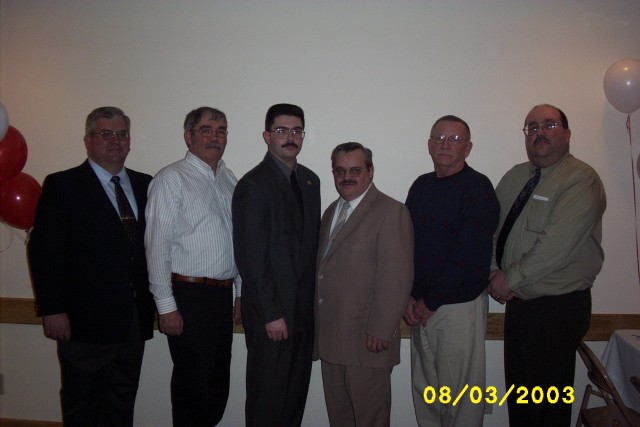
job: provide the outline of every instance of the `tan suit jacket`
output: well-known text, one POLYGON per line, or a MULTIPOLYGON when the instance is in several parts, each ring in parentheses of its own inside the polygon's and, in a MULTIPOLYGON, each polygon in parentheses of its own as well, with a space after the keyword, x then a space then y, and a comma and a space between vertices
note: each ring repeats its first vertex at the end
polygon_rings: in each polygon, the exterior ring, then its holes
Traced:
POLYGON ((413 228, 409 212, 403 204, 383 194, 373 184, 336 237, 327 254, 323 256, 328 243, 331 224, 337 204, 333 202, 325 212, 322 218, 317 264, 315 312, 315 330, 314 359, 319 358, 328 363, 369 367, 384 367, 397 365, 400 361, 400 335, 399 326, 412 286, 414 270, 413 265, 413 228), (390 341, 389 349, 376 354, 368 351, 365 344, 368 335, 390 341))

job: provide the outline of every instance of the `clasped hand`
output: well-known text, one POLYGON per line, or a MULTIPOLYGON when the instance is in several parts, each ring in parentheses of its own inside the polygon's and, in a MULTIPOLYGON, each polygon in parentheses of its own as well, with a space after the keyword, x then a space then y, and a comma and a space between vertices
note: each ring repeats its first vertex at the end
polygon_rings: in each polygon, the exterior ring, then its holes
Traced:
POLYGON ((502 270, 495 270, 490 272, 489 279, 489 284, 487 288, 487 291, 492 298, 500 304, 504 304, 515 297, 516 293, 510 289, 506 280, 506 276, 502 270))

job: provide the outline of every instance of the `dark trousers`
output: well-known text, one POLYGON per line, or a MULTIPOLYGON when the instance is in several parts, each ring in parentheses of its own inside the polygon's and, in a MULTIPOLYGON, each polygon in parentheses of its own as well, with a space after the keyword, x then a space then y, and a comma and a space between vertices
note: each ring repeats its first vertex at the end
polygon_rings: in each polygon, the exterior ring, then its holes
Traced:
POLYGON ((140 338, 138 325, 135 321, 128 341, 120 344, 93 344, 73 342, 58 342, 58 355, 61 368, 61 398, 64 427, 84 427, 88 426, 105 427, 133 427, 134 410, 145 344, 140 338))
POLYGON ((209 427, 217 425, 223 417, 229 394, 231 351, 233 332, 233 306, 232 289, 193 283, 173 282, 173 294, 184 323, 182 335, 175 337, 167 337, 171 356, 174 365, 171 380, 171 395, 173 422, 173 427, 209 427))
MULTIPOLYGON (((588 330, 591 312, 591 298, 590 289, 557 296, 546 296, 525 301, 517 299, 507 302, 505 318, 505 376, 507 390, 513 383, 515 386, 508 399, 509 423, 510 427, 538 427, 543 426, 562 427, 570 425, 572 404, 562 403, 563 396, 569 398, 569 391, 564 391, 566 386, 573 389, 577 346, 588 330), (552 386, 557 388, 559 395, 558 403, 550 404, 547 400, 547 390, 552 386), (536 404, 532 400, 532 389, 539 386, 544 393, 543 403, 536 404), (524 397, 524 391, 516 392, 519 386, 525 386, 528 394, 524 397), (528 403, 516 403, 519 398, 527 397, 528 403)), ((573 398, 578 399, 574 390, 573 398)))
POLYGON ((247 393, 245 408, 246 427, 287 427, 300 426, 302 422, 310 380, 312 360, 313 338, 313 332, 290 332, 287 340, 275 342, 268 338, 265 330, 252 330, 246 329, 245 334, 247 349, 246 389, 247 393))

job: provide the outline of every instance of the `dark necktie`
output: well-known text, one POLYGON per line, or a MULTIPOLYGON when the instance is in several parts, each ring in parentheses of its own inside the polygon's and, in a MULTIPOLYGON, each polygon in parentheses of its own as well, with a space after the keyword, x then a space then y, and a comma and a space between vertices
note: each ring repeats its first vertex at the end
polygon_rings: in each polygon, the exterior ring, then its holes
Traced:
POLYGON ((508 236, 515 222, 529 199, 541 176, 541 172, 540 168, 535 168, 535 175, 528 180, 514 202, 505 220, 496 244, 496 261, 499 268, 502 268, 501 264, 504 251, 504 247, 508 236))
POLYGON ((290 184, 293 191, 296 197, 299 207, 300 211, 303 212, 303 201, 302 194, 298 181, 297 177, 296 172, 292 170, 290 177, 290 184))
POLYGON ((120 183, 120 177, 114 175, 111 179, 115 186, 115 190, 116 198, 121 220, 125 229, 126 234, 131 242, 134 242, 136 236, 137 222, 131 206, 123 189, 120 183))

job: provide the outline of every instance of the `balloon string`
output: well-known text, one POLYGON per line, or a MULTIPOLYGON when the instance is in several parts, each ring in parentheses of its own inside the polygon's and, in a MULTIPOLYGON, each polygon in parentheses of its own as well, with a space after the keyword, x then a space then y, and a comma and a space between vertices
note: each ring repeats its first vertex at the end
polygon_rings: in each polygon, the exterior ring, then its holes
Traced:
POLYGON ((26 243, 26 239, 24 238, 19 234, 10 226, 6 223, 0 219, 0 223, 6 227, 8 229, 9 233, 9 242, 7 246, 7 247, 0 249, 0 253, 4 252, 9 249, 12 245, 14 237, 14 236, 19 238, 21 240, 26 243))
POLYGON ((634 202, 635 227, 636 245, 636 256, 637 266, 638 282, 640 285, 640 254, 638 240, 638 221, 636 191, 635 177, 633 157, 632 143, 631 130, 631 125, 630 114, 627 114, 626 126, 629 138, 630 149, 631 155, 631 167, 633 188, 634 202))

